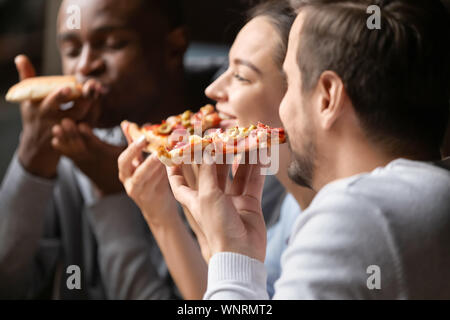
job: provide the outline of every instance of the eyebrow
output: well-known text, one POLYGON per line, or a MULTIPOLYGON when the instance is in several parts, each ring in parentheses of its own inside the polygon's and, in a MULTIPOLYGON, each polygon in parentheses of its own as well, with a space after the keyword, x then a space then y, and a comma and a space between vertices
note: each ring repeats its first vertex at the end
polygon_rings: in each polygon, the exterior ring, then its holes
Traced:
POLYGON ((238 65, 243 65, 251 69, 260 75, 262 75, 262 71, 259 69, 254 65, 250 62, 242 59, 236 58, 238 59, 234 59, 234 63, 238 65))
POLYGON ((62 42, 75 40, 79 38, 75 32, 63 32, 65 33, 58 34, 57 37, 58 42, 62 42))
MULTIPOLYGON (((104 25, 106 26, 101 26, 93 29, 92 32, 95 33, 109 33, 115 31, 128 30, 129 28, 125 26, 119 25, 104 25)), ((57 36, 58 41, 62 42, 67 41, 75 40, 79 38, 78 33, 71 31, 67 32, 63 32, 57 36)))

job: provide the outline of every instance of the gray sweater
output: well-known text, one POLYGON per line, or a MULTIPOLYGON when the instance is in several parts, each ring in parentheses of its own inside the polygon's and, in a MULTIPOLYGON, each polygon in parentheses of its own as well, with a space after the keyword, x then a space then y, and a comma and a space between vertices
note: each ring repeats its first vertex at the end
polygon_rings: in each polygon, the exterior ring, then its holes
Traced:
MULTIPOLYGON (((0 298, 21 298, 100 299, 156 299, 179 298, 180 295, 170 277, 159 249, 139 209, 125 193, 99 198, 89 179, 75 167, 69 159, 64 158, 59 162, 57 179, 53 180, 40 179, 26 172, 15 156, 3 181, 0 190, 0 298), (67 288, 67 281, 73 273, 65 273, 71 264, 81 267, 81 290, 67 288)), ((267 226, 271 226, 277 221, 285 191, 275 177, 269 176, 264 186, 263 209, 267 226)), ((96 134, 104 141, 118 145, 126 143, 120 129, 116 128, 111 130, 96 130, 96 134)))
MULTIPOLYGON (((31 175, 25 171, 15 156, 3 181, 0 191, 0 298, 81 299, 165 299, 174 297, 175 289, 156 243, 138 208, 130 198, 124 193, 102 198, 98 197, 89 179, 79 171, 69 159, 63 157, 58 166, 57 178, 53 180, 42 179, 31 175), (67 273, 67 268, 72 265, 80 266, 81 275, 81 289, 69 289, 66 282, 73 275, 73 271, 67 273)), ((96 132, 103 140, 116 144, 124 143, 120 129, 96 132)))
MULTIPOLYGON (((275 285, 275 299, 450 299, 450 160, 437 164, 433 164, 400 159, 370 173, 359 175, 331 183, 320 191, 310 206, 297 220, 292 232, 289 245, 282 257, 282 275, 275 285)), ((233 253, 218 253, 210 259, 208 288, 205 299, 266 299, 266 272, 262 263, 246 256, 233 253)))

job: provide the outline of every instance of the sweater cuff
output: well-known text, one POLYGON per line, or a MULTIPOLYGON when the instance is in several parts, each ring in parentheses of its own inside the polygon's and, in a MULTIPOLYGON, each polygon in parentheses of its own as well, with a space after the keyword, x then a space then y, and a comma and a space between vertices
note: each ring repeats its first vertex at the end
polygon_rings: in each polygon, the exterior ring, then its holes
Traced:
POLYGON ((214 255, 209 261, 208 274, 208 290, 215 287, 230 283, 239 283, 239 285, 253 290, 257 292, 266 292, 266 287, 267 275, 265 267, 263 263, 257 260, 241 254, 229 252, 222 252, 214 255))
POLYGON ((28 185, 31 190, 38 187, 44 187, 49 189, 53 189, 56 179, 48 179, 39 177, 34 175, 30 173, 24 168, 20 162, 17 154, 15 154, 12 160, 9 168, 5 176, 4 181, 8 181, 8 183, 16 186, 28 185))

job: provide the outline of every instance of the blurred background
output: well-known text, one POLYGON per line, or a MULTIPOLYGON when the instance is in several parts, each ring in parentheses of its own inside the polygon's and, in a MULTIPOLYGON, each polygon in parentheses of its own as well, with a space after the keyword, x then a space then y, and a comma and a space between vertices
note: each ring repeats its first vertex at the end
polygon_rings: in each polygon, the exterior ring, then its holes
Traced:
MULTIPOLYGON (((8 88, 18 81, 13 58, 20 53, 28 54, 36 68, 39 75, 48 75, 61 74, 59 54, 56 45, 56 23, 57 13, 61 0, 0 0, 0 167, 0 182, 1 182, 11 158, 17 146, 21 127, 20 115, 18 106, 6 103, 4 97, 8 88)), ((188 70, 198 73, 208 73, 212 77, 219 67, 226 63, 229 47, 233 41, 239 29, 244 25, 247 9, 257 1, 253 0, 183 0, 185 18, 191 34, 191 45, 185 57, 185 64, 188 70)), ((441 0, 446 6, 450 8, 450 0, 441 0)), ((450 156, 450 130, 447 149, 450 156)))
MULTIPOLYGON (((57 13, 61 0, 0 0, 0 138, 0 182, 2 180, 8 165, 17 146, 21 127, 20 115, 18 106, 6 103, 5 96, 7 89, 18 81, 17 74, 14 63, 14 57, 21 53, 28 55, 35 66, 39 75, 50 75, 61 74, 59 54, 56 45, 56 21, 57 13)), ((252 1, 240 0, 183 0, 186 21, 190 30, 192 42, 185 59, 185 63, 188 69, 197 72, 212 72, 211 76, 222 65, 226 62, 229 47, 245 20, 245 14, 252 1)))

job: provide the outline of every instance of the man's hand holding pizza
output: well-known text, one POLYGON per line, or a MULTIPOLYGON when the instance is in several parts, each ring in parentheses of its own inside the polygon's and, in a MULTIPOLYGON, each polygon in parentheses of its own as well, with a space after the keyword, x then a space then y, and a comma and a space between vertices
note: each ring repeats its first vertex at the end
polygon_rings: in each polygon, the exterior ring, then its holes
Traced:
POLYGON ((84 174, 89 177, 99 190, 102 196, 111 195, 123 191, 123 186, 118 177, 117 159, 125 147, 114 146, 101 141, 93 132, 90 126, 86 123, 77 123, 72 119, 68 118, 64 118, 61 122, 53 126, 52 131, 53 136, 52 143, 53 148, 65 156, 71 159, 84 174))
POLYGON ((211 159, 206 156, 199 168, 198 191, 189 187, 181 167, 168 167, 167 170, 171 187, 176 199, 180 202, 189 210, 205 237, 208 245, 210 258, 215 254, 221 252, 233 252, 245 255, 263 262, 265 258, 266 242, 266 229, 261 207, 262 190, 265 176, 261 174, 261 167, 257 165, 251 165, 241 164, 237 170, 231 185, 227 186, 230 166, 211 164, 211 159))
MULTIPOLYGON (((82 91, 76 100, 74 106, 69 110, 62 110, 61 106, 69 102, 74 100, 74 93, 72 89, 62 87, 53 91, 42 100, 28 100, 21 103, 21 110, 23 129, 18 150, 18 154, 19 160, 26 170, 32 174, 44 178, 52 178, 56 176, 56 172, 61 153, 53 148, 51 142, 53 138, 52 130, 53 126, 61 122, 62 118, 69 118, 78 121, 86 117, 96 102, 95 96, 100 86, 91 80, 83 85, 82 91)), ((35 72, 34 68, 29 60, 26 56, 21 55, 16 58, 16 65, 21 81, 35 76, 35 72)))

